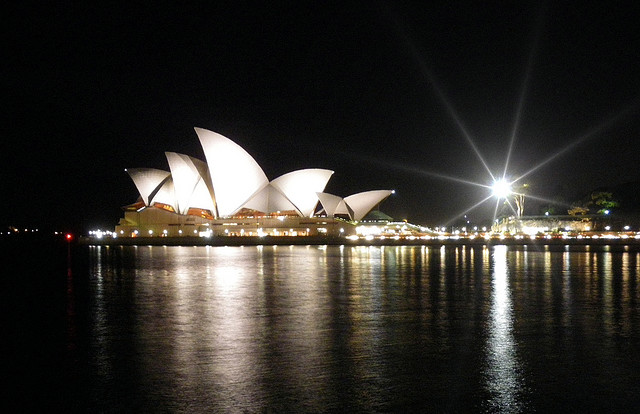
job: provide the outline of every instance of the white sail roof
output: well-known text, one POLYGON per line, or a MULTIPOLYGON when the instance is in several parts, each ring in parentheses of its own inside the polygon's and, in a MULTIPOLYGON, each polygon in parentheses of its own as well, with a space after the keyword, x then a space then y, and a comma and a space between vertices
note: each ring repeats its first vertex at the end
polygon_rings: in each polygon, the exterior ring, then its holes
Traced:
POLYGON ((272 213, 282 211, 286 211, 297 210, 294 204, 284 195, 278 190, 269 184, 252 197, 249 201, 242 206, 242 207, 259 211, 265 213, 272 213))
POLYGON ((334 171, 323 169, 305 169, 289 172, 269 182, 264 172, 253 158, 241 147, 229 139, 217 133, 199 128, 195 128, 203 148, 207 163, 187 155, 171 152, 165 152, 171 172, 149 168, 126 169, 134 182, 146 206, 158 203, 170 206, 179 214, 188 214, 191 207, 210 210, 215 217, 229 217, 242 208, 253 209, 267 214, 282 211, 294 211, 301 216, 312 217, 319 200, 328 216, 345 215, 358 222, 375 206, 391 194, 390 190, 377 190, 354 194, 345 198, 322 192, 334 171))
POLYGON ((149 205, 153 205, 155 203, 159 203, 171 206, 175 212, 177 211, 177 207, 176 203, 174 183, 171 177, 168 177, 161 185, 153 196, 150 200, 149 205))
POLYGON ((209 210, 213 215, 215 210, 215 205, 205 181, 201 178, 196 185, 193 192, 190 197, 188 202, 189 208, 197 208, 207 210, 209 210))
POLYGON ((176 211, 181 214, 187 214, 190 207, 197 207, 214 211, 214 206, 213 199, 209 191, 202 175, 206 173, 206 164, 199 160, 186 155, 173 152, 165 152, 169 164, 174 185, 176 211))
POLYGON ((352 220, 359 221, 363 218, 378 204, 394 192, 390 190, 375 190, 354 194, 344 198, 334 195, 326 193, 316 193, 325 211, 328 216, 334 216, 337 214, 344 214, 349 216, 352 220))
POLYGON ((202 145, 209 169, 210 185, 214 192, 218 216, 230 216, 239 209, 253 196, 269 184, 268 179, 256 161, 241 147, 229 139, 217 133, 205 129, 194 128, 202 145))
POLYGON ((345 197, 344 201, 353 211, 352 219, 358 221, 362 219, 368 213, 379 203, 392 194, 392 190, 374 190, 372 191, 362 192, 345 197))
POLYGON ((150 168, 130 168, 132 169, 124 169, 130 176, 139 192, 142 199, 147 206, 150 205, 150 201, 155 193, 163 182, 170 176, 169 172, 162 170, 150 168))
POLYGON ((328 181, 334 172, 326 169, 302 169, 285 174, 273 180, 270 185, 279 190, 294 205, 296 210, 304 217, 310 217, 313 213, 318 202, 318 198, 317 193, 323 191, 328 181))
POLYGON ((348 215, 351 219, 353 216, 353 212, 349 208, 342 197, 335 195, 327 193, 317 193, 318 198, 327 215, 328 216, 332 217, 337 214, 341 214, 348 215))

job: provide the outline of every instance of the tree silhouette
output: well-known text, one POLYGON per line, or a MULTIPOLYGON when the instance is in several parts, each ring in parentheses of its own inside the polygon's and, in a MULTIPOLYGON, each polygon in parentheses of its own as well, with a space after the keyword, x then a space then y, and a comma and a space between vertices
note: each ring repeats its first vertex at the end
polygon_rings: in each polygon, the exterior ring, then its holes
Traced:
POLYGON ((597 206, 598 210, 597 211, 598 214, 608 214, 614 208, 619 206, 619 203, 613 199, 613 194, 610 192, 606 192, 602 191, 600 192, 593 192, 591 195, 591 200, 589 204, 597 206))

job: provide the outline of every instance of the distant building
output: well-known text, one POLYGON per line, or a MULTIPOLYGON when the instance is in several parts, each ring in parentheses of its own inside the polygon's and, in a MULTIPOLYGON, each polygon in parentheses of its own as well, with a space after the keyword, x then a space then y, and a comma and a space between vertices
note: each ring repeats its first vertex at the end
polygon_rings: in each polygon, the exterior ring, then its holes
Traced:
POLYGON ((514 234, 521 233, 533 235, 540 233, 544 233, 557 231, 562 232, 586 232, 594 230, 594 216, 588 215, 574 215, 546 216, 533 216, 509 217, 498 220, 492 225, 492 231, 506 233, 506 232, 514 234))
POLYGON ((124 208, 125 212, 115 229, 118 237, 171 236, 280 236, 348 235, 355 233, 355 225, 377 205, 392 194, 392 190, 373 190, 342 197, 323 192, 334 171, 324 169, 302 169, 285 174, 270 181, 255 160, 243 148, 224 136, 204 129, 195 128, 205 155, 206 162, 186 155, 172 152, 165 152, 170 171, 148 168, 126 169, 141 195, 136 202, 124 208))

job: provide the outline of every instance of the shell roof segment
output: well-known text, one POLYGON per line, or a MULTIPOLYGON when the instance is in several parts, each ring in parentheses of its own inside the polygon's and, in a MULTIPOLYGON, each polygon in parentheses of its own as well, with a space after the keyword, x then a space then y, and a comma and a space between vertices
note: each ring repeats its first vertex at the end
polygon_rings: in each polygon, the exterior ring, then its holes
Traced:
POLYGON ((373 190, 371 191, 357 193, 344 198, 328 193, 318 193, 317 195, 324 209, 328 216, 334 216, 338 214, 347 215, 353 220, 358 221, 362 220, 374 207, 394 192, 391 190, 373 190))
POLYGON ((213 199, 205 182, 207 170, 206 164, 202 161, 186 155, 173 152, 165 152, 170 168, 174 184, 176 211, 182 214, 187 214, 190 207, 196 207, 213 211, 214 207, 213 199))
POLYGON ((253 157, 247 153, 244 149, 234 142, 220 134, 201 128, 194 128, 200 140, 208 165, 211 184, 216 202, 218 216, 229 216, 237 211, 253 196, 270 183, 265 174, 253 157))
POLYGON ((150 205, 151 200, 162 184, 171 174, 170 172, 152 168, 131 168, 125 170, 131 178, 139 192, 142 199, 146 205, 150 205))
POLYGON ((310 217, 313 213, 318 202, 317 193, 323 191, 334 171, 325 169, 301 169, 285 174, 273 180, 270 185, 280 191, 295 207, 299 214, 306 217, 310 217))

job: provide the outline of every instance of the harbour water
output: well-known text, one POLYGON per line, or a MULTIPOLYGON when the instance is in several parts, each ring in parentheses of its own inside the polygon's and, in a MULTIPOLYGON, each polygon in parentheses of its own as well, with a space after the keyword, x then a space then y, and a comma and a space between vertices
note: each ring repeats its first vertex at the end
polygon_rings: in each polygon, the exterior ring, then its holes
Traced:
POLYGON ((3 282, 5 329, 10 347, 7 359, 12 384, 4 400, 25 410, 60 408, 67 412, 509 412, 631 412, 640 406, 640 248, 633 246, 253 246, 238 247, 186 246, 65 246, 25 249, 10 260, 3 282))

